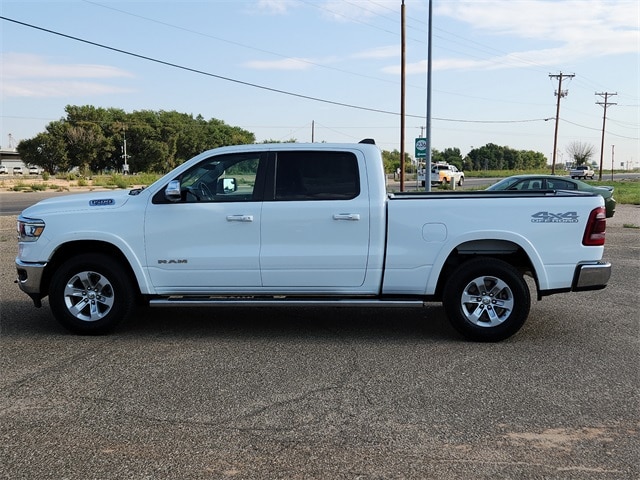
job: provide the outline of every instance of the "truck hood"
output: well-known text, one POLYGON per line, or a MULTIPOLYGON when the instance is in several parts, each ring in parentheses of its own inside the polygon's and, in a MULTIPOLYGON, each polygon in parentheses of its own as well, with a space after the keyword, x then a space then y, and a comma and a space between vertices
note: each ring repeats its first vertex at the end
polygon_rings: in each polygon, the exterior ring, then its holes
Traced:
POLYGON ((113 191, 106 191, 76 194, 62 195, 43 200, 27 208, 22 212, 22 216, 30 218, 37 218, 42 215, 47 214, 53 214, 65 212, 94 211, 100 211, 116 209, 122 207, 133 197, 129 194, 129 190, 115 190, 113 191))

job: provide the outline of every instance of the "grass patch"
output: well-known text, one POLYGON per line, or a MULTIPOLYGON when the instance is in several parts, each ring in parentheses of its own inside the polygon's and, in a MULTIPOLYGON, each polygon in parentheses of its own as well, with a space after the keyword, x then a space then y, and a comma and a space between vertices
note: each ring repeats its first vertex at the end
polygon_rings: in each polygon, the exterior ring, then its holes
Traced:
MULTIPOLYGON (((504 178, 515 175, 523 175, 534 174, 538 175, 542 174, 546 175, 551 173, 550 166, 549 168, 522 170, 465 170, 464 172, 465 178, 504 178)), ((557 172, 559 176, 563 173, 557 172)))
POLYGON ((115 174, 111 175, 97 175, 93 177, 93 185, 108 188, 114 188, 127 189, 139 185, 149 185, 158 179, 162 175, 150 173, 142 173, 144 174, 128 175, 115 174))
POLYGON ((626 179, 628 180, 612 181, 587 181, 590 185, 599 186, 610 186, 614 187, 613 196, 619 204, 627 204, 640 205, 640 179, 626 179))
POLYGON ((11 190, 16 192, 30 190, 30 187, 20 180, 21 181, 16 182, 11 189, 11 190))

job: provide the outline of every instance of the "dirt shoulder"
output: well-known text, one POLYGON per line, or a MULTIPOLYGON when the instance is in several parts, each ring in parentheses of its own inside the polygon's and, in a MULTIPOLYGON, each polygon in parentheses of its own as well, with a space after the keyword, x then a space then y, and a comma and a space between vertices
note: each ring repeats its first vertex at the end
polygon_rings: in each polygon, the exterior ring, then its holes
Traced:
MULTIPOLYGON (((0 192, 42 191, 52 191, 83 192, 118 189, 117 185, 112 185, 96 184, 93 179, 76 179, 72 180, 55 178, 54 177, 44 180, 40 175, 36 176, 25 175, 21 177, 17 176, 0 178, 0 192)), ((135 188, 143 185, 135 185, 127 188, 135 188)))

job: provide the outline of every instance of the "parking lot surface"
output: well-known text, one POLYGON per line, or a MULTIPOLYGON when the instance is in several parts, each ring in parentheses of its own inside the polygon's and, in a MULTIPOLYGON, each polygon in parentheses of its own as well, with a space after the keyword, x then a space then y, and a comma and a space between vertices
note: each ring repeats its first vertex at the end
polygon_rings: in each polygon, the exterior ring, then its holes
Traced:
POLYGON ((0 218, 0 478, 13 479, 529 479, 638 479, 640 475, 640 409, 639 380, 640 228, 640 207, 622 205, 608 224, 605 258, 615 266, 606 290, 551 296, 533 304, 529 319, 518 335, 498 344, 467 343, 449 327, 440 304, 410 310, 310 308, 139 309, 133 320, 109 336, 85 337, 68 334, 52 318, 47 302, 38 310, 14 283, 15 215, 0 218))

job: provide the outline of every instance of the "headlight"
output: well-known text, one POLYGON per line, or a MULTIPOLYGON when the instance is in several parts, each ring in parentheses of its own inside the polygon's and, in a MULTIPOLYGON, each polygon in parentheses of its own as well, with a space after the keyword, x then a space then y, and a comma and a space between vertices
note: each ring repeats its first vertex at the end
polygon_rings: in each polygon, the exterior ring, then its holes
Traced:
POLYGON ((18 240, 21 242, 36 242, 43 232, 45 228, 45 223, 43 220, 26 218, 24 217, 19 217, 17 224, 18 240))

